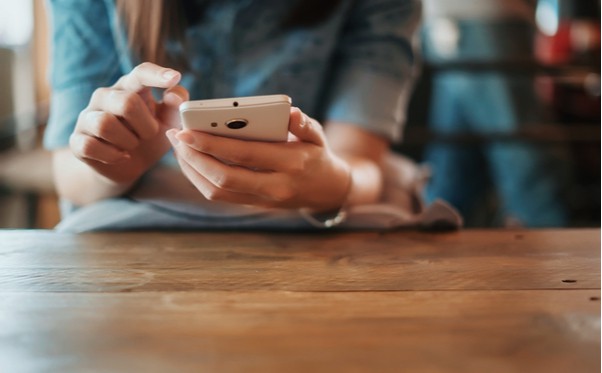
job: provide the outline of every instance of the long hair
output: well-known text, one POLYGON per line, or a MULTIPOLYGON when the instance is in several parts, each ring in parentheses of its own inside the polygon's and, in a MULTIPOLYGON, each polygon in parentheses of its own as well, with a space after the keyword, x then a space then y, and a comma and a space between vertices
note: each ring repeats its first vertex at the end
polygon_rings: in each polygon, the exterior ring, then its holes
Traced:
MULTIPOLYGON (((185 30, 191 24, 200 20, 208 1, 188 0, 116 0, 117 8, 120 19, 123 23, 127 32, 129 46, 133 53, 143 61, 150 61, 160 65, 186 69, 187 65, 185 53, 185 30)), ((342 0, 299 0, 290 14, 282 20, 283 29, 289 29, 313 26, 320 23, 329 17, 342 0)))
POLYGON ((161 0, 116 0, 118 13, 127 31, 128 43, 132 52, 144 61, 149 61, 165 66, 175 67, 181 63, 180 58, 166 53, 166 45, 171 41, 184 41, 184 31, 187 25, 185 16, 183 12, 182 1, 178 0, 171 1, 161 0))

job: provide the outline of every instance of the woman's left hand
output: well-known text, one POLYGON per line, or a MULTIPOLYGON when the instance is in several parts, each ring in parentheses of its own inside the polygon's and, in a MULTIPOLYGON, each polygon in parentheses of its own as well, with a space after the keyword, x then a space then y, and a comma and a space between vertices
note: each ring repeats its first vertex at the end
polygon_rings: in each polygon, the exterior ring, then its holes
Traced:
POLYGON ((169 130, 167 135, 174 147, 177 159, 183 172, 192 183, 207 199, 247 205, 284 208, 307 208, 318 211, 326 211, 341 207, 347 196, 351 181, 351 169, 347 162, 330 150, 322 126, 296 108, 292 108, 289 123, 289 131, 292 135, 288 142, 276 143, 243 140, 228 138, 190 130, 169 130))

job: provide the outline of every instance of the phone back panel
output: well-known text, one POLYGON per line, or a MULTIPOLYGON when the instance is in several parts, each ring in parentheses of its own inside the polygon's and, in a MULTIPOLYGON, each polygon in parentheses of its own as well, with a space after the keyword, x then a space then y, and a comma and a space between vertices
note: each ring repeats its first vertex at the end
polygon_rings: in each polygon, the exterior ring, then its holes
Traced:
POLYGON ((248 140, 277 142, 282 141, 287 141, 288 135, 288 127, 290 112, 290 101, 270 102, 252 102, 236 101, 235 107, 230 100, 229 105, 223 105, 224 100, 193 101, 181 110, 181 117, 184 128, 201 131, 217 135, 248 140), (244 127, 238 128, 231 124, 245 123, 244 127))

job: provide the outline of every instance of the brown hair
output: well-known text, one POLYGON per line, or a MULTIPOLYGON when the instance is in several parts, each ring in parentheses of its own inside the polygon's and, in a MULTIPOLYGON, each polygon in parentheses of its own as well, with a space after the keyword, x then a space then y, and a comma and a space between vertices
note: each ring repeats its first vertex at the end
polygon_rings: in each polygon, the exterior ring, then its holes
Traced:
POLYGON ((124 24, 127 31, 129 46, 132 51, 144 61, 148 61, 167 66, 177 64, 173 56, 168 56, 165 49, 166 43, 172 40, 183 40, 185 25, 181 24, 185 21, 182 8, 179 1, 149 0, 116 0, 117 8, 121 20, 124 24))
MULTIPOLYGON (((184 42, 185 31, 188 25, 198 20, 202 15, 207 2, 202 2, 190 0, 116 0, 118 13, 127 31, 129 47, 142 61, 150 61, 160 65, 186 69, 187 65, 184 42)), ((283 20, 282 25, 284 29, 312 26, 324 21, 336 8, 342 0, 300 0, 293 9, 289 16, 283 20)))

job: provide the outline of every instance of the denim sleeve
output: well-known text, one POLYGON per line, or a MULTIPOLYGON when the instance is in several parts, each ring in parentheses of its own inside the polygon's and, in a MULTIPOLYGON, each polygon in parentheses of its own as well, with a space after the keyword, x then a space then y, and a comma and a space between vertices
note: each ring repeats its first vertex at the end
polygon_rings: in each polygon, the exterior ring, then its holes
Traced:
POLYGON ((394 141, 400 140, 407 104, 412 86, 415 65, 414 34, 420 22, 421 4, 419 0, 361 0, 354 3, 340 37, 333 61, 332 78, 329 82, 328 93, 324 115, 325 120, 348 122, 394 141))
POLYGON ((68 146, 69 137, 75 126, 79 113, 86 107, 93 92, 96 88, 113 84, 122 73, 120 67, 113 37, 110 13, 104 1, 48 0, 52 26, 51 41, 50 83, 52 90, 49 121, 44 136, 44 146, 51 150, 68 146))

